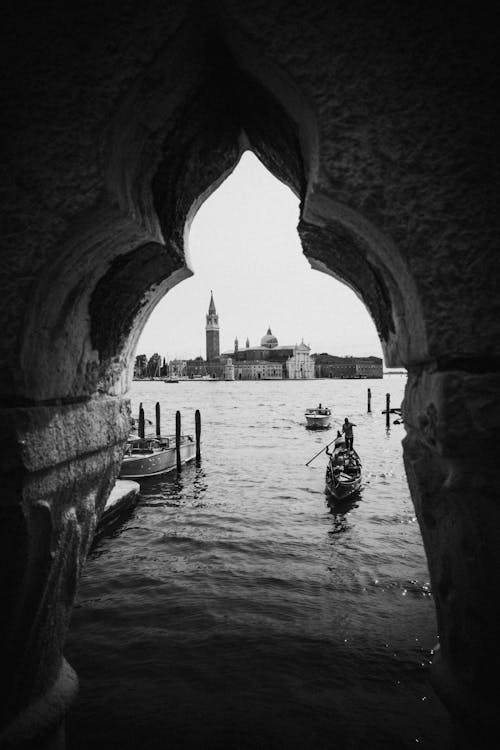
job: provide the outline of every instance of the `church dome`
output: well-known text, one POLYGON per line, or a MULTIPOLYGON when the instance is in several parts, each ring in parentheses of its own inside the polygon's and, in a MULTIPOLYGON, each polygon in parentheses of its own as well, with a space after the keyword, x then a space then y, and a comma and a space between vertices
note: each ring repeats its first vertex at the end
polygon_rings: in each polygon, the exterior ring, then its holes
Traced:
POLYGON ((269 327, 266 335, 262 337, 261 342, 261 346, 271 348, 278 346, 278 341, 276 337, 272 333, 270 327, 269 327))

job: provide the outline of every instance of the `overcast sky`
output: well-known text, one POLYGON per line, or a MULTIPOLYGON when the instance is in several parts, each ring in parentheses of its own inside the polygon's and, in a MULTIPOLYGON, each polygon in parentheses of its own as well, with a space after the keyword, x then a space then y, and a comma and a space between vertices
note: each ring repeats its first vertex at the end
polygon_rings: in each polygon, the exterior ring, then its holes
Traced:
POLYGON ((313 352, 327 352, 337 355, 382 355, 380 343, 373 323, 364 305, 348 287, 321 272, 312 270, 303 254, 296 228, 299 216, 299 202, 292 192, 269 173, 252 153, 246 152, 235 170, 201 207, 192 224, 187 255, 188 264, 195 275, 179 284, 160 301, 145 327, 138 344, 137 353, 159 353, 169 359, 205 356, 205 319, 212 289, 219 318, 221 351, 233 349, 235 336, 243 347, 248 335, 251 345, 257 345, 269 326, 280 344, 295 344, 304 339, 313 352))

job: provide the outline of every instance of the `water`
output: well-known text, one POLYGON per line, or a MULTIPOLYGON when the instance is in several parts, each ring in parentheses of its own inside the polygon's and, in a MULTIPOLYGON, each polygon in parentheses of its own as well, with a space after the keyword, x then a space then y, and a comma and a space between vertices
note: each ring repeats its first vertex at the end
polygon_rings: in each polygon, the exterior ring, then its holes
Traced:
POLYGON ((139 504, 114 537, 102 540, 91 554, 83 574, 66 653, 81 678, 81 695, 68 720, 69 749, 108 747, 122 750, 178 748, 373 748, 446 747, 449 727, 447 715, 428 684, 429 662, 437 634, 428 570, 403 468, 401 444, 403 426, 385 430, 385 391, 391 391, 393 405, 400 405, 406 378, 394 375, 382 381, 364 381, 133 383, 131 398, 134 415, 141 400, 150 419, 154 419, 154 404, 160 400, 165 431, 173 430, 175 409, 182 410, 184 431, 194 432, 194 408, 202 412, 202 465, 184 467, 181 476, 169 475, 143 482, 139 504), (364 485, 359 498, 330 508, 324 494, 325 459, 322 455, 308 467, 304 465, 336 432, 315 433, 304 429, 304 408, 319 403, 330 405, 336 418, 350 417, 357 425, 354 444, 363 461, 364 485), (366 386, 371 386, 373 414, 366 414, 366 386))

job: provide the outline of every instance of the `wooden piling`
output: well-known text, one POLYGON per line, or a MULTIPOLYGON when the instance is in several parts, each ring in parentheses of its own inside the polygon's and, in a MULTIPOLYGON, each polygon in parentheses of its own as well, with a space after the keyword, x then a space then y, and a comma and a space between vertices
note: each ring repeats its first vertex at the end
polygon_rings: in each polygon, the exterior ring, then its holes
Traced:
POLYGON ((139 410, 138 429, 138 437, 144 439, 145 435, 145 417, 143 408, 141 403, 139 410))
POLYGON ((195 424, 196 446, 196 462, 199 463, 201 459, 200 441, 201 433, 201 418, 200 411, 197 409, 195 412, 195 424))
POLYGON ((386 428, 390 428, 390 395, 388 392, 386 395, 386 428))
POLYGON ((158 401, 156 404, 156 436, 160 438, 161 432, 161 422, 160 405, 158 401))
POLYGON ((367 393, 367 412, 370 413, 371 411, 371 390, 372 389, 368 388, 367 393))
POLYGON ((181 454, 180 450, 181 444, 181 416, 180 411, 176 411, 176 461, 177 471, 181 471, 181 454))

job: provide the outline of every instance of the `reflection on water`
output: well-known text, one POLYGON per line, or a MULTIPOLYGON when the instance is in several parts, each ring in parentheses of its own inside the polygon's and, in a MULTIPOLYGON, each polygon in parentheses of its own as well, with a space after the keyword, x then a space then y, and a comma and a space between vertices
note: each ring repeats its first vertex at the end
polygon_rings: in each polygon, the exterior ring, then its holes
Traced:
POLYGON ((331 513, 333 525, 333 529, 328 533, 333 534, 338 534, 347 531, 349 528, 349 515, 352 510, 358 507, 358 504, 362 497, 362 488, 359 492, 355 493, 349 497, 342 499, 336 499, 327 495, 326 501, 331 513))
MULTIPOLYGON (((81 676, 81 696, 68 721, 69 747, 75 750, 92 747, 143 748, 369 748, 445 747, 448 729, 447 718, 428 683, 429 660, 437 635, 428 571, 402 465, 400 441, 403 427, 386 432, 383 414, 386 384, 371 381, 373 414, 364 414, 366 381, 311 381, 247 383, 181 383, 176 393, 160 383, 134 384, 133 409, 142 401, 150 414, 159 399, 166 424, 180 408, 187 430, 190 416, 203 403, 202 464, 142 482, 140 500, 114 536, 100 539, 85 568, 66 655, 81 676), (326 460, 323 454, 306 468, 305 464, 329 439, 304 429, 304 405, 320 401, 331 405, 336 422, 349 415, 356 423, 355 446, 363 461, 363 490, 344 501, 329 501, 324 492, 326 460)), ((401 392, 390 382, 394 404, 401 392)))
POLYGON ((195 503, 202 500, 203 495, 207 489, 207 484, 203 467, 198 467, 193 463, 183 466, 181 473, 172 472, 142 481, 141 486, 141 505, 153 507, 177 507, 186 503, 195 503))

